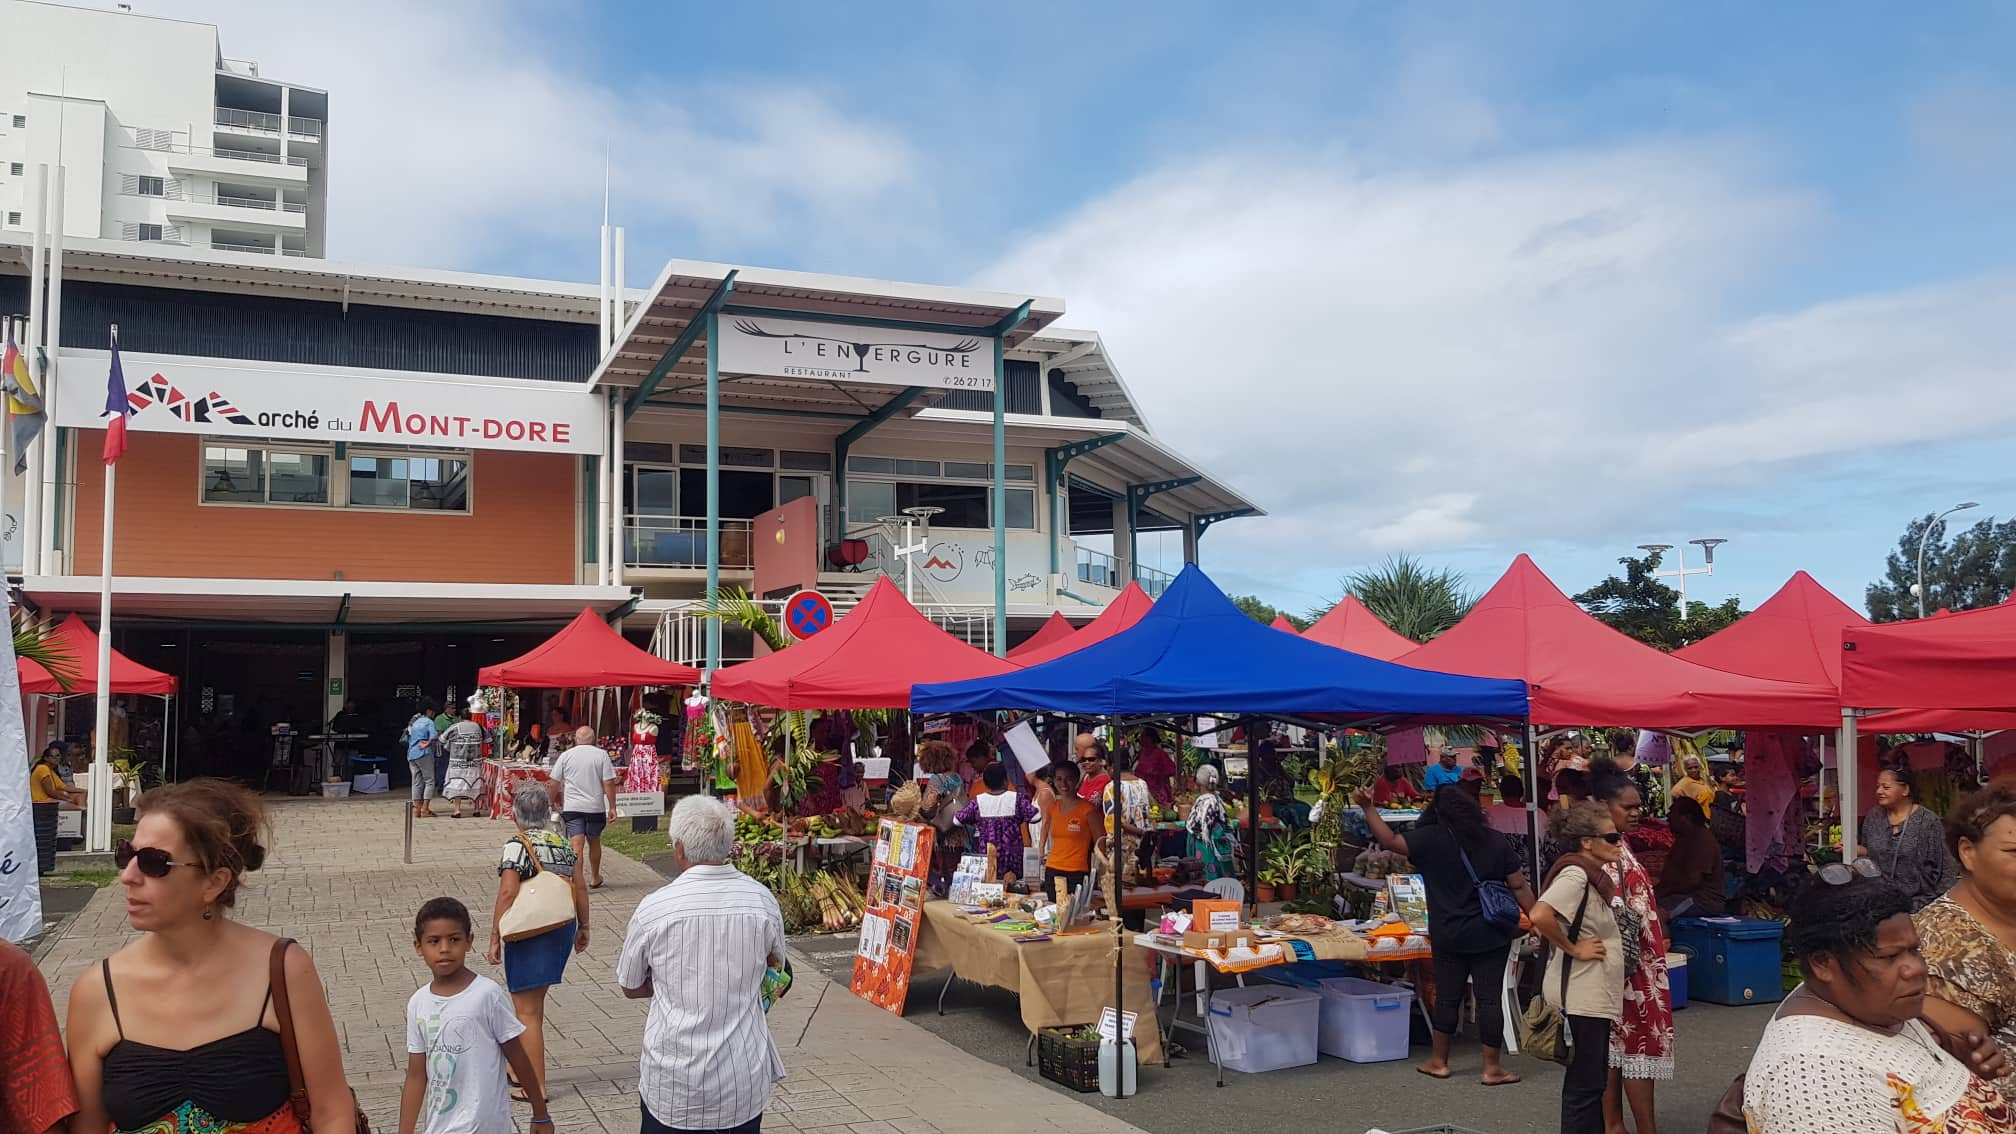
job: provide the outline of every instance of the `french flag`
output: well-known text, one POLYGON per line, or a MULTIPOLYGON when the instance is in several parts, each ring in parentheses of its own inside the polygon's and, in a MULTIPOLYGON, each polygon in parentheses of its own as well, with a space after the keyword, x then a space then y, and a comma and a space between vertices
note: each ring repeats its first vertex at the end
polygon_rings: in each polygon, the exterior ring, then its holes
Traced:
POLYGON ((107 398, 103 413, 110 419, 107 424, 103 452, 103 462, 108 466, 113 465, 127 450, 127 419, 131 412, 120 356, 116 325, 111 332, 111 346, 107 398))

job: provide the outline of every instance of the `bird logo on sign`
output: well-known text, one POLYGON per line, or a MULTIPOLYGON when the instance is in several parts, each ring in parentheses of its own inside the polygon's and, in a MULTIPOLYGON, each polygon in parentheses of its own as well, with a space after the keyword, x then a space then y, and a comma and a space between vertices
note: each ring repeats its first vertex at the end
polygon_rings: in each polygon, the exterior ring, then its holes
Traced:
POLYGON ((805 640, 830 627, 834 620, 831 604, 823 595, 815 591, 805 590, 792 595, 785 603, 785 626, 789 633, 798 640, 805 640))

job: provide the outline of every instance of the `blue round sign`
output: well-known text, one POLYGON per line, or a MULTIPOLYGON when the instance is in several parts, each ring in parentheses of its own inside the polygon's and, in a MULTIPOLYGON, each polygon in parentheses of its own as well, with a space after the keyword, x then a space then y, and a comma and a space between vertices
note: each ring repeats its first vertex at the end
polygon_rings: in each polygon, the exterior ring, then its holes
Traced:
POLYGON ((792 595, 787 601, 784 608, 786 629, 795 638, 801 640, 808 639, 831 626, 834 620, 833 610, 828 599, 817 591, 803 590, 792 595))

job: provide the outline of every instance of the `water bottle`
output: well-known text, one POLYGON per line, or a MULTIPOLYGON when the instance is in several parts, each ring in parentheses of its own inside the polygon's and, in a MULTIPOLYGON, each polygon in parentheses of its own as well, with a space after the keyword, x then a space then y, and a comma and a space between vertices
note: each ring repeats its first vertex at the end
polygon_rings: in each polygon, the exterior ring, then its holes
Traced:
POLYGON ((1123 1092, 1130 1097, 1137 1093, 1136 1082, 1137 1062, 1135 1044, 1130 1040, 1119 1044, 1109 1038, 1102 1038, 1099 1051, 1099 1091, 1106 1097, 1119 1097, 1123 1092))

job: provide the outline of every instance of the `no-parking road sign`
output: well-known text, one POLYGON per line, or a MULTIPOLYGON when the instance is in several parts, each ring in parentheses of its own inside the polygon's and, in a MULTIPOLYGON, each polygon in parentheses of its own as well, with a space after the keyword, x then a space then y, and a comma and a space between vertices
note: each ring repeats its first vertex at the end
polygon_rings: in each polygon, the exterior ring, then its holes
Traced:
POLYGON ((824 596, 815 590, 802 590, 792 595, 785 604, 784 611, 786 628, 793 637, 800 640, 808 639, 833 625, 834 616, 830 601, 824 596))

